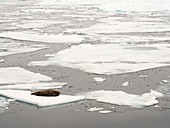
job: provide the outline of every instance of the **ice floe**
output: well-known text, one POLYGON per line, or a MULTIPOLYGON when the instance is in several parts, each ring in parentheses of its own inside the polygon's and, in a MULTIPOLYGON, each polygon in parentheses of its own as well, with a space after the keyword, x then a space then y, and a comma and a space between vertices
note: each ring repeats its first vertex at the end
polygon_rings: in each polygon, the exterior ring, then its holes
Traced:
POLYGON ((55 54, 54 57, 50 57, 48 60, 44 61, 35 61, 28 64, 31 65, 38 65, 42 66, 51 65, 57 65, 74 68, 80 69, 87 72, 101 74, 117 74, 122 73, 133 72, 146 69, 160 67, 169 65, 170 46, 169 44, 156 44, 134 45, 130 45, 108 44, 98 44, 94 45, 88 44, 80 44, 82 45, 71 46, 71 48, 61 51, 55 54))
POLYGON ((121 12, 126 11, 165 11, 170 10, 169 5, 170 7, 170 1, 168 0, 148 0, 150 1, 146 0, 113 0, 115 1, 111 1, 101 5, 100 7, 102 10, 109 11, 113 11, 120 10, 121 12))
MULTIPOLYGON (((97 4, 104 3, 100 0, 41 0, 39 4, 40 5, 76 5, 91 4, 97 4)), ((106 1, 110 1, 112 0, 108 0, 106 1)))
POLYGON ((34 33, 20 32, 2 32, 4 33, 0 33, 0 37, 10 38, 13 39, 22 40, 31 41, 35 41, 47 43, 69 43, 67 44, 74 43, 79 43, 84 39, 78 35, 64 35, 62 34, 56 35, 40 34, 42 35, 34 33))
POLYGON ((103 110, 98 112, 102 113, 100 114, 107 114, 113 112, 110 110, 103 110))
POLYGON ((18 101, 34 105, 41 107, 47 107, 57 105, 63 105, 65 104, 77 102, 82 100, 85 98, 82 96, 78 96, 64 95, 60 94, 62 95, 55 97, 35 96, 30 94, 32 93, 30 91, 16 90, 0 90, 0 95, 10 98, 15 99, 18 101))
POLYGON ((128 81, 127 81, 123 83, 122 86, 127 86, 131 83, 128 81))
POLYGON ((1 85, 5 84, 9 84, 24 83, 30 83, 44 81, 50 81, 53 79, 47 76, 43 75, 40 75, 42 74, 32 72, 19 67, 8 67, 6 68, 0 68, 0 83, 1 85))
POLYGON ((46 82, 44 83, 36 83, 24 84, 20 84, 10 85, 0 86, 0 90, 29 90, 31 91, 45 89, 57 89, 61 88, 67 84, 68 83, 53 82, 46 82))
POLYGON ((105 78, 98 77, 94 77, 96 78, 92 78, 97 82, 101 82, 105 81, 105 78))
POLYGON ((102 19, 103 21, 103 23, 99 23, 87 28, 81 29, 69 29, 64 32, 70 33, 72 32, 83 33, 91 36, 94 37, 98 36, 99 39, 104 37, 107 35, 101 35, 104 34, 111 34, 108 36, 112 37, 112 40, 117 42, 119 41, 130 42, 130 41, 134 42, 135 40, 140 41, 157 40, 161 41, 162 40, 166 40, 170 39, 168 36, 158 37, 160 36, 145 36, 145 38, 143 38, 142 34, 141 36, 131 35, 114 35, 116 34, 134 32, 158 32, 169 31, 170 29, 170 25, 165 22, 158 22, 138 21, 136 21, 140 19, 136 19, 139 17, 133 18, 133 21, 129 21, 131 20, 127 18, 122 19, 123 21, 116 20, 113 18, 109 18, 111 17, 102 19))
POLYGON ((136 0, 41 0, 39 4, 40 5, 82 5, 89 4, 98 5, 99 8, 106 11, 117 11, 121 12, 128 11, 156 11, 169 10, 170 2, 169 0, 136 0))
POLYGON ((4 59, 0 59, 0 63, 3 63, 4 61, 4 59))
POLYGON ((158 104, 158 100, 156 98, 164 96, 162 95, 164 94, 151 90, 151 92, 149 93, 145 93, 141 95, 129 94, 125 92, 121 91, 112 91, 98 90, 100 91, 96 91, 83 93, 77 94, 80 95, 85 96, 86 99, 94 99, 98 101, 98 102, 102 102, 111 104, 122 105, 127 105, 138 108, 142 108, 148 106, 150 106, 158 104))
POLYGON ((15 25, 21 28, 26 28, 26 29, 30 28, 34 29, 39 28, 44 28, 51 25, 56 24, 60 24, 69 23, 66 21, 55 21, 41 20, 35 20, 31 21, 27 21, 21 22, 22 23, 15 25))
POLYGON ((86 111, 91 112, 102 110, 105 108, 101 108, 93 107, 91 108, 90 108, 86 111))
POLYGON ((142 74, 138 76, 141 78, 147 78, 149 76, 145 75, 142 75, 142 74))
POLYGON ((31 44, 17 43, 14 41, 13 42, 4 40, 0 42, 0 56, 12 55, 13 54, 23 53, 35 51, 42 49, 48 48, 44 45, 35 45, 31 44))

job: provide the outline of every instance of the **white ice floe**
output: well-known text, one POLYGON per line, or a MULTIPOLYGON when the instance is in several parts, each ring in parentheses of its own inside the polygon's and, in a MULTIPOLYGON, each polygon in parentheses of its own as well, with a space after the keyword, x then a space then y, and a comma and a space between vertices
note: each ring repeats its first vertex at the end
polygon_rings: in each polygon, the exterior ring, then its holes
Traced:
POLYGON ((169 80, 162 80, 163 83, 166 84, 170 82, 169 80))
POLYGON ((4 59, 0 59, 0 63, 3 63, 4 61, 4 59))
POLYGON ((22 43, 8 42, 7 44, 5 40, 4 42, 0 42, 0 56, 12 55, 13 54, 23 53, 35 51, 42 49, 48 48, 44 45, 40 45, 26 44, 22 43))
POLYGON ((24 83, 30 83, 44 81, 50 81, 53 79, 47 76, 43 75, 40 75, 42 74, 32 72, 19 67, 9 67, 7 68, 0 68, 0 84, 9 84, 24 83))
POLYGON ((133 17, 134 21, 130 21, 130 19, 125 19, 127 18, 122 19, 122 21, 119 21, 109 17, 110 18, 107 18, 103 19, 103 23, 99 23, 87 28, 79 29, 69 29, 64 32, 72 32, 83 33, 92 36, 96 37, 96 35, 99 39, 107 36, 101 34, 110 34, 110 35, 109 35, 112 39, 113 41, 118 42, 122 41, 131 42, 135 42, 135 40, 140 41, 144 41, 157 40, 161 41, 170 39, 170 37, 166 36, 161 37, 157 36, 143 36, 146 38, 143 38, 142 34, 141 36, 131 35, 115 35, 115 34, 124 33, 135 32, 158 32, 169 31, 170 29, 170 25, 165 22, 160 22, 142 21, 136 21, 138 17, 134 18, 133 17), (111 35, 111 34, 114 34, 114 35, 111 35), (126 20, 128 21, 123 21, 126 20))
POLYGON ((116 11, 120 12, 129 11, 156 11, 169 10, 170 2, 169 0, 136 0, 41 0, 39 4, 40 5, 78 5, 89 4, 98 5, 99 8, 106 11, 116 11))
POLYGON ((94 77, 96 78, 92 78, 97 82, 101 82, 105 81, 105 78, 98 77, 94 77))
POLYGON ((138 76, 141 78, 147 78, 149 76, 145 75, 142 75, 142 74, 138 76))
POLYGON ((79 43, 84 39, 81 36, 77 35, 61 35, 63 34, 56 35, 40 34, 42 35, 34 33, 18 32, 2 32, 4 33, 0 33, 0 37, 10 38, 20 40, 33 41, 37 42, 36 41, 40 42, 49 43, 69 43, 67 44, 74 43, 79 43))
POLYGON ((90 108, 86 111, 91 112, 102 110, 103 110, 103 108, 91 107, 93 108, 90 108))
MULTIPOLYGON (((168 0, 148 0, 150 1, 146 0, 113 0, 115 1, 106 2, 105 4, 101 4, 100 7, 102 9, 106 11, 117 11, 121 12, 128 11, 165 11, 170 10, 169 5, 170 7, 170 1, 168 0)), ((105 0, 107 1, 109 0, 105 0)))
POLYGON ((170 45, 168 44, 156 44, 134 45, 130 45, 108 44, 98 44, 94 45, 88 44, 80 44, 82 45, 71 46, 71 48, 56 53, 54 57, 50 57, 48 60, 44 61, 35 61, 28 64, 31 65, 38 65, 42 66, 51 65, 58 65, 68 67, 75 68, 83 70, 87 72, 101 74, 115 74, 122 73, 133 72, 146 69, 158 67, 165 66, 169 65, 170 45))
POLYGON ((62 24, 69 23, 66 21, 56 21, 42 20, 35 20, 31 21, 24 21, 19 24, 15 25, 22 28, 27 28, 25 29, 30 28, 34 29, 39 28, 44 28, 51 25, 62 24))
POLYGON ((156 98, 164 96, 162 95, 164 94, 151 90, 151 92, 149 93, 145 93, 141 95, 129 94, 125 92, 121 91, 112 91, 98 90, 100 91, 96 91, 84 93, 78 94, 84 96, 85 96, 86 99, 94 99, 100 102, 109 103, 109 104, 124 105, 128 105, 133 107, 140 108, 147 106, 150 106, 158 104, 158 100, 156 100, 156 98))
POLYGON ((100 114, 107 114, 113 112, 110 110, 103 110, 98 112, 102 113, 100 114))
POLYGON ((61 88, 68 83, 51 82, 47 82, 45 83, 36 83, 24 84, 20 84, 10 85, 0 86, 0 90, 29 90, 31 91, 45 89, 57 89, 61 88))
POLYGON ((45 107, 57 105, 61 105, 71 103, 77 102, 82 100, 85 98, 82 96, 78 96, 64 95, 60 94, 62 95, 55 97, 51 97, 39 96, 31 95, 31 92, 30 91, 14 90, 0 90, 0 95, 10 98, 15 99, 18 101, 30 104, 39 106, 40 107, 45 107))
MULTIPOLYGON (((40 5, 76 5, 91 4, 98 4, 103 3, 102 0, 41 0, 39 4, 40 5)), ((105 0, 108 1, 112 1, 110 0, 105 0)))
POLYGON ((128 81, 127 81, 123 83, 122 86, 127 86, 131 83, 128 81))

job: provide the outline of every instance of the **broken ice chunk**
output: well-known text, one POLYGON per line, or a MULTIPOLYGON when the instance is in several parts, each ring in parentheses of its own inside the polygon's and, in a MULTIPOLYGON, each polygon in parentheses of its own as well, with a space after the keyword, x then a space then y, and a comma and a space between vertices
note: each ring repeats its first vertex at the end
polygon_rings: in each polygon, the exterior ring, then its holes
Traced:
POLYGON ((94 108, 90 108, 86 111, 90 112, 99 111, 99 110, 103 110, 103 108, 92 107, 94 108))
POLYGON ((98 112, 102 113, 100 114, 107 114, 113 112, 110 110, 103 110, 98 112))
POLYGON ((147 75, 139 75, 139 77, 143 78, 147 78, 147 75))
POLYGON ((102 82, 106 80, 104 78, 96 77, 94 78, 93 79, 97 82, 102 82))
POLYGON ((4 59, 0 59, 0 63, 3 63, 4 61, 4 59))
POLYGON ((129 82, 127 81, 123 83, 122 86, 128 86, 129 84, 129 82))

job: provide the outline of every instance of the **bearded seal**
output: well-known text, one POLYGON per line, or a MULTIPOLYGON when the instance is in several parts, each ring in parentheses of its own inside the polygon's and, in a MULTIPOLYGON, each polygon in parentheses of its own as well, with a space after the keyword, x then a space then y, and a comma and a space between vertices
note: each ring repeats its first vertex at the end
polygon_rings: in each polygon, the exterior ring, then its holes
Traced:
POLYGON ((45 89, 47 90, 42 90, 31 93, 31 95, 42 96, 58 96, 62 93, 60 91, 52 89, 45 89))

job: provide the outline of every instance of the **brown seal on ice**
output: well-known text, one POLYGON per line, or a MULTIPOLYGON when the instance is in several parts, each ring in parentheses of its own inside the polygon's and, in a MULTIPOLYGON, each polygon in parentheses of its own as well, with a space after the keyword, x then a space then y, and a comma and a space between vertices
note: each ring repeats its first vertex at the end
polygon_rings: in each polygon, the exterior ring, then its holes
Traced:
POLYGON ((35 92, 31 93, 31 95, 42 96, 58 96, 62 93, 60 91, 51 89, 45 89, 47 90, 42 90, 35 92))

